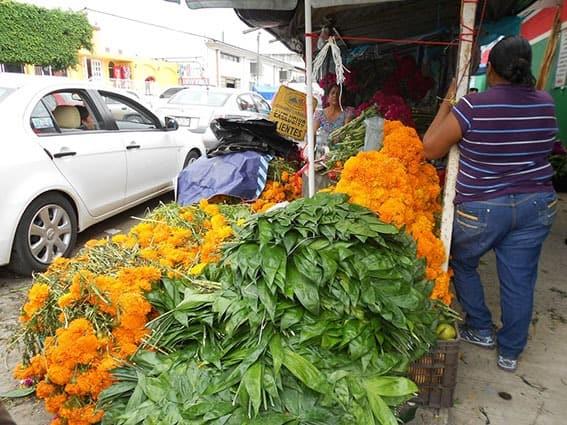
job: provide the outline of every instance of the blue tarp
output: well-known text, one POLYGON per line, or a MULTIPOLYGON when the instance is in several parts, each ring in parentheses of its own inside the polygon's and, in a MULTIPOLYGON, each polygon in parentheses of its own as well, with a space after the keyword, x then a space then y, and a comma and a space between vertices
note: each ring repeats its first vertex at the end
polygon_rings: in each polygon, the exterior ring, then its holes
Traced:
POLYGON ((208 199, 216 195, 226 195, 248 200, 255 200, 264 188, 266 183, 268 166, 271 156, 262 154, 252 151, 246 151, 217 156, 212 158, 202 157, 187 166, 178 176, 178 189, 177 202, 182 206, 193 204, 203 199, 208 199))

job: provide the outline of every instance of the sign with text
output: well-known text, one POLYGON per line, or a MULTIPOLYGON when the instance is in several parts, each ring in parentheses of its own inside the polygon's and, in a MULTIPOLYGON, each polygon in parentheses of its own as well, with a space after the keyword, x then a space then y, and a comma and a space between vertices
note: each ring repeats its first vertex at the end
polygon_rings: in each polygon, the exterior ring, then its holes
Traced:
MULTIPOLYGON (((296 90, 281 85, 272 103, 272 110, 270 114, 270 120, 276 123, 278 133, 286 137, 296 140, 303 140, 307 129, 306 106, 306 94, 296 90)), ((314 97, 313 103, 315 109, 317 102, 314 97)))
POLYGON ((561 36, 560 46, 559 50, 557 63, 556 68, 555 82, 554 87, 558 88, 566 86, 567 80, 567 30, 563 30, 561 36))

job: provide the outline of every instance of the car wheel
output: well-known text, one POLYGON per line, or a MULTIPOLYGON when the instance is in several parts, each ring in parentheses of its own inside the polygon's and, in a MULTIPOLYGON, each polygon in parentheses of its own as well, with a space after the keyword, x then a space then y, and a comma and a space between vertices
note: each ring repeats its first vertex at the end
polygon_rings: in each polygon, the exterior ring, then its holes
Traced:
POLYGON ((55 258, 69 255, 74 247, 77 239, 77 217, 72 205, 65 197, 56 193, 49 193, 36 198, 25 211, 18 225, 13 246, 11 262, 9 266, 14 272, 25 275, 29 275, 34 271, 45 271, 49 265, 55 258))
POLYGON ((184 162, 183 169, 184 169, 190 164, 200 158, 201 154, 199 151, 195 150, 191 150, 187 155, 184 162))

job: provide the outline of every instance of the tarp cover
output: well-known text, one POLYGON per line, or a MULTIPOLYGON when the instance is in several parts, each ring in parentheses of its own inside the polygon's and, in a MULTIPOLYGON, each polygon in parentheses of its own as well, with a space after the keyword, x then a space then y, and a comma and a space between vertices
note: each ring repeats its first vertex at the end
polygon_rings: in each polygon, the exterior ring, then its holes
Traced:
MULTIPOLYGON (((384 1, 312 0, 312 21, 313 31, 317 32, 324 26, 334 26, 342 36, 403 39, 424 37, 444 41, 453 41, 458 33, 459 27, 461 2, 457 0, 410 0, 384 1)), ((234 8, 240 19, 250 26, 264 28, 292 50, 301 54, 304 50, 304 0, 185 0, 190 8, 221 7, 234 8)), ((477 24, 484 11, 483 22, 496 21, 506 16, 514 16, 536 0, 479 0, 477 11, 477 24)), ((350 46, 363 43, 350 40, 346 42, 350 46)))
MULTIPOLYGON (((187 5, 192 9, 207 8, 223 8, 250 9, 289 10, 294 10, 298 4, 298 0, 212 0, 186 0, 187 5)), ((377 3, 396 1, 404 1, 402 0, 316 0, 312 0, 312 7, 317 8, 344 5, 359 5, 377 3)))
POLYGON ((178 177, 178 189, 177 202, 182 206, 193 204, 202 199, 208 199, 217 195, 226 195, 235 197, 245 200, 255 200, 265 187, 266 181, 268 164, 270 157, 251 151, 228 154, 211 158, 202 157, 187 166, 178 177))
POLYGON ((297 145, 292 141, 283 137, 277 133, 275 123, 265 119, 228 119, 220 118, 212 121, 210 126, 215 136, 220 142, 216 148, 209 152, 209 156, 223 155, 231 152, 253 150, 257 152, 279 156, 291 160, 297 159, 298 155, 297 145))

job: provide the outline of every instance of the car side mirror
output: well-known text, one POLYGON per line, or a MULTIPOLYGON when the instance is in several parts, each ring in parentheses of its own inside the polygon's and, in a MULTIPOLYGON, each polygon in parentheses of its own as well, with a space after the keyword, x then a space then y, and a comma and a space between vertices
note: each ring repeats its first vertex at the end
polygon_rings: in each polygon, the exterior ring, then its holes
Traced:
POLYGON ((165 117, 165 127, 166 131, 174 131, 178 130, 179 126, 178 122, 174 118, 170 117, 165 117))

